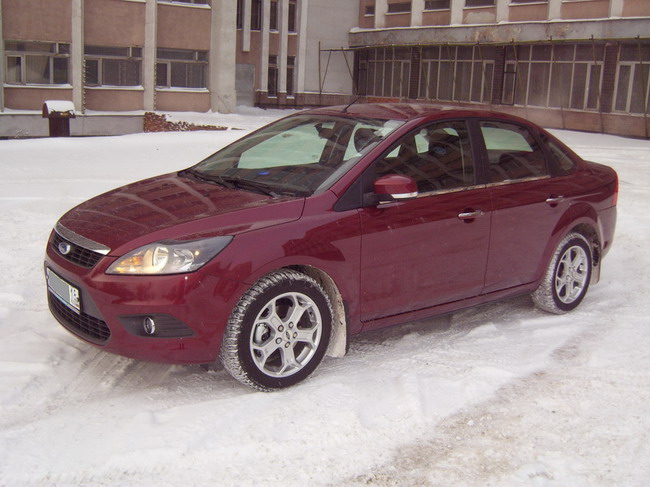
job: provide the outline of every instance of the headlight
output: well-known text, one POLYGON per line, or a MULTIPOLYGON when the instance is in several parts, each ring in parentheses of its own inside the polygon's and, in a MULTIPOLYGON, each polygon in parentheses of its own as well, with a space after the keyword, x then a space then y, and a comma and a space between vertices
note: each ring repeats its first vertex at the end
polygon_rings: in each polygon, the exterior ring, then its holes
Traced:
POLYGON ((197 270, 223 250, 231 241, 233 237, 223 236, 193 241, 164 241, 146 245, 126 254, 111 265, 106 272, 110 274, 143 275, 156 275, 186 273, 197 270))

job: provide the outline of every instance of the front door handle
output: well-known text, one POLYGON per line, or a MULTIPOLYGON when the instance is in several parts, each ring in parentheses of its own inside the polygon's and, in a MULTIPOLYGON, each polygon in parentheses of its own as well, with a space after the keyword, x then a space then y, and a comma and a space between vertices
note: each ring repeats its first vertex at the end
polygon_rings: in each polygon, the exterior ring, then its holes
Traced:
POLYGON ((458 218, 465 221, 470 220, 472 220, 483 215, 485 213, 481 210, 467 210, 469 211, 465 211, 458 214, 458 218))

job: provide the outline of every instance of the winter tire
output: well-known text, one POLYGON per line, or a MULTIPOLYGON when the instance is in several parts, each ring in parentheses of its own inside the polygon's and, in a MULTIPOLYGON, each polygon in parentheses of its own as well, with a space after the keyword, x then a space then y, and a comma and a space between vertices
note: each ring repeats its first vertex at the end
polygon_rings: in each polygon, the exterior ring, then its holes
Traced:
POLYGON ((292 270, 280 270, 272 273, 261 279, 245 293, 231 315, 225 333, 221 351, 221 360, 225 368, 239 381, 258 390, 267 391, 288 387, 301 381, 313 372, 322 359, 329 343, 332 317, 331 304, 323 288, 312 278, 292 270))
POLYGON ((584 236, 578 233, 570 233, 562 239, 555 251, 542 282, 537 290, 532 293, 533 302, 540 308, 551 313, 562 314, 575 309, 583 299, 587 292, 591 278, 592 266, 592 258, 590 245, 584 236))

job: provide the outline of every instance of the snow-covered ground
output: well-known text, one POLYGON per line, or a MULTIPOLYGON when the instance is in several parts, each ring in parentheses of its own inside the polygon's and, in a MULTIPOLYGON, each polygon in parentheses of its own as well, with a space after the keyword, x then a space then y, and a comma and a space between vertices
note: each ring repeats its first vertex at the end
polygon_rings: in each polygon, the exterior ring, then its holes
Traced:
MULTIPOLYGON (((108 354, 81 342, 58 325, 47 310, 42 264, 45 242, 57 218, 75 204, 113 187, 145 177, 185 167, 247 132, 228 131, 129 135, 120 137, 0 141, 0 487, 62 486, 448 486, 555 487, 646 486, 650 480, 650 253, 646 250, 650 235, 650 141, 559 131, 554 132, 584 157, 612 165, 620 174, 619 220, 613 249, 605 260, 601 283, 591 288, 581 308, 566 316, 552 316, 535 309, 527 297, 455 313, 451 316, 354 337, 347 357, 326 360, 309 380, 291 389, 271 394, 253 392, 239 384, 220 368, 206 372, 200 368, 144 363, 108 354)), ((237 115, 208 117, 211 122, 250 130, 281 114, 250 109, 237 115)), ((205 115, 184 115, 184 121, 207 123, 205 115)))

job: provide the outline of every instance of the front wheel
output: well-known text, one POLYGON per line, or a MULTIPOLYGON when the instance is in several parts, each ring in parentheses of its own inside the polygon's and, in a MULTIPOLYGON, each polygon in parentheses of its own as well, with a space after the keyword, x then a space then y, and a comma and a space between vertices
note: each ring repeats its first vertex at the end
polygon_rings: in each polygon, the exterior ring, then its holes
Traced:
POLYGON ((225 333, 221 351, 221 360, 225 367, 237 380, 256 389, 266 391, 288 387, 304 379, 315 370, 323 357, 329 342, 332 317, 331 304, 323 288, 313 278, 292 270, 280 270, 262 278, 245 293, 231 315, 225 333))
POLYGON ((546 311, 557 314, 563 314, 576 308, 584 298, 590 283, 592 268, 592 259, 591 248, 585 237, 578 233, 570 233, 558 244, 542 282, 537 290, 532 293, 533 302, 540 308, 546 311))

